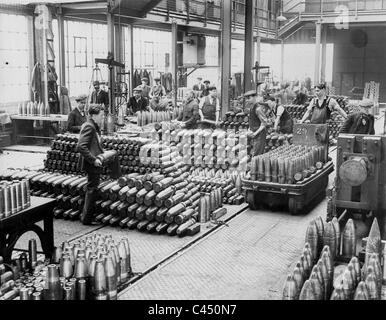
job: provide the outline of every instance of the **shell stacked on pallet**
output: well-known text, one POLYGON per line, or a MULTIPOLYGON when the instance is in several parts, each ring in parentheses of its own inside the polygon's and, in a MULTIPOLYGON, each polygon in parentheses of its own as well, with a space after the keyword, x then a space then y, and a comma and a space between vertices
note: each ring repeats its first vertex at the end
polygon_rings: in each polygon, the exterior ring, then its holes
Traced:
MULTIPOLYGON (((47 158, 44 163, 46 169, 53 172, 65 173, 82 174, 78 165, 80 155, 76 150, 79 135, 59 134, 52 143, 51 149, 47 153, 47 158)), ((124 173, 138 172, 142 173, 151 171, 151 169, 141 163, 139 157, 139 151, 142 146, 151 141, 143 138, 131 138, 102 136, 101 142, 105 151, 114 150, 118 153, 118 159, 121 165, 121 171, 124 173)), ((107 167, 103 167, 103 174, 107 175, 108 171, 107 167)))
POLYGON ((141 127, 154 123, 159 123, 165 121, 169 121, 174 120, 175 113, 173 113, 169 111, 156 111, 150 110, 152 111, 146 111, 138 112, 137 117, 137 125, 141 127))
POLYGON ((301 120, 305 114, 307 109, 307 106, 301 105, 286 105, 284 106, 291 116, 291 118, 297 120, 301 120))
POLYGON ((287 146, 292 144, 293 142, 293 135, 291 134, 285 134, 271 133, 266 136, 266 139, 265 152, 268 152, 276 149, 282 146, 287 146))
POLYGON ((251 163, 250 180, 255 181, 262 181, 283 184, 293 184, 300 182, 314 174, 319 170, 323 169, 324 164, 328 161, 325 157, 325 146, 310 147, 299 145, 290 145, 288 146, 282 146, 275 150, 259 156, 252 158, 251 163))
POLYGON ((241 129, 248 129, 249 127, 249 115, 243 112, 238 113, 232 112, 227 112, 225 115, 225 119, 221 122, 220 127, 221 129, 226 130, 232 129, 237 131, 241 129))
POLYGON ((189 235, 193 235, 200 231, 200 225, 196 223, 199 219, 199 213, 198 213, 200 198, 199 189, 195 184, 187 181, 189 174, 186 169, 178 170, 168 177, 165 173, 159 172, 142 175, 132 174, 121 178, 117 181, 107 183, 100 188, 101 198, 95 205, 95 210, 98 214, 96 220, 112 226, 119 226, 122 228, 137 229, 144 232, 182 236, 189 235))
POLYGON ((248 144, 247 131, 243 131, 238 134, 231 130, 226 131, 218 130, 198 130, 180 130, 177 134, 173 136, 172 141, 176 143, 179 151, 183 158, 183 162, 194 167, 222 169, 234 168, 240 171, 246 171, 249 159, 248 152, 249 147, 248 144))
POLYGON ((381 253, 381 241, 378 223, 375 217, 369 236, 370 240, 366 249, 366 255, 362 270, 359 260, 356 256, 356 242, 355 229, 353 220, 349 219, 342 233, 341 233, 338 220, 335 218, 326 224, 319 216, 309 224, 306 233, 306 243, 301 257, 291 274, 287 277, 283 291, 283 299, 290 300, 361 300, 381 300, 381 295, 383 274, 380 261, 381 253), (335 266, 338 266, 339 261, 348 261, 346 268, 339 274, 335 274, 335 266), (321 257, 318 261, 315 257, 321 257))
POLYGON ((245 177, 245 173, 240 173, 235 171, 231 173, 228 169, 224 171, 221 169, 210 169, 192 168, 190 172, 191 176, 191 181, 199 185, 200 189, 200 192, 207 193, 217 188, 221 188, 222 200, 223 204, 239 205, 245 202, 245 198, 242 189, 241 181, 242 177, 245 177))
POLYGON ((0 181, 0 220, 6 218, 19 212, 29 207, 31 203, 30 202, 30 189, 29 182, 26 178, 20 181, 19 180, 7 181, 0 181))
POLYGON ((79 136, 78 135, 62 134, 58 134, 52 142, 51 146, 51 150, 47 151, 47 159, 43 162, 46 169, 54 172, 69 173, 80 173, 80 169, 78 166, 79 154, 76 150, 76 148, 79 136))
POLYGON ((113 150, 117 151, 118 155, 118 159, 121 165, 121 170, 123 174, 136 172, 141 173, 150 172, 152 169, 140 161, 140 149, 151 141, 148 139, 138 137, 136 138, 115 137, 103 136, 102 139, 102 145, 105 150, 113 150))

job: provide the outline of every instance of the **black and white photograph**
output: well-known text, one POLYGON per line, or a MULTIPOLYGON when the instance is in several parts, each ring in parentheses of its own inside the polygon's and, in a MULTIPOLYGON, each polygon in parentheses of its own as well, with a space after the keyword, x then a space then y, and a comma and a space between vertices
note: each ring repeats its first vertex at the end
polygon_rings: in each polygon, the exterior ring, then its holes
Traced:
POLYGON ((296 300, 386 300, 386 0, 0 0, 0 301, 23 300, 78 300, 87 300, 102 307, 98 300, 124 300, 123 309, 139 312, 133 319, 202 319, 206 318, 245 319, 246 311, 256 312, 256 307, 246 302, 296 300))

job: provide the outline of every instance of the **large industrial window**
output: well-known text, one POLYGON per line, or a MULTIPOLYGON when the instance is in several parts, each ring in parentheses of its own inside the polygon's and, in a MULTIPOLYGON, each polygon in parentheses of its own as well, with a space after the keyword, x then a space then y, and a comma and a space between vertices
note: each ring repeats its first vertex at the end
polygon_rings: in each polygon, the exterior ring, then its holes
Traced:
POLYGON ((85 37, 75 37, 74 35, 74 55, 75 67, 87 67, 87 38, 85 37))
POLYGON ((9 103, 29 100, 29 85, 30 79, 29 58, 28 21, 27 17, 20 15, 5 14, 1 13, 0 16, 0 93, 1 91, 0 103, 9 103))
POLYGON ((145 41, 144 44, 144 66, 147 67, 154 67, 154 42, 150 41, 145 41))

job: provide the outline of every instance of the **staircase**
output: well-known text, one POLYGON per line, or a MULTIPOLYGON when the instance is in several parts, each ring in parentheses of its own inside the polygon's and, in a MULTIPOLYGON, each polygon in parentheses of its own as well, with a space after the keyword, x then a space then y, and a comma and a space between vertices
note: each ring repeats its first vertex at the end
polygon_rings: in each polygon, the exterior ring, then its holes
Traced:
POLYGON ((291 19, 283 26, 278 30, 278 38, 281 39, 285 39, 287 38, 302 28, 306 23, 306 22, 301 20, 301 18, 300 14, 297 14, 296 16, 291 19))

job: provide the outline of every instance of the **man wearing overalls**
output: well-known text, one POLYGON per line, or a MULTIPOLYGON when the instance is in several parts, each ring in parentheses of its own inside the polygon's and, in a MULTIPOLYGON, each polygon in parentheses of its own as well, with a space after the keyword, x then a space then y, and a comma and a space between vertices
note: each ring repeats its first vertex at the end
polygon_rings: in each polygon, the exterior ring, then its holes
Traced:
POLYGON ((220 111, 220 103, 217 97, 217 90, 215 86, 211 86, 208 90, 210 95, 202 98, 199 104, 199 113, 201 121, 200 128, 203 129, 215 129, 216 125, 219 121, 220 111))
POLYGON ((311 102, 307 109, 307 110, 300 123, 303 123, 308 120, 311 115, 310 124, 325 124, 331 117, 331 112, 336 111, 345 119, 347 119, 347 115, 345 111, 341 108, 335 99, 331 98, 326 95, 326 84, 321 84, 315 87, 315 94, 316 96, 311 102))

